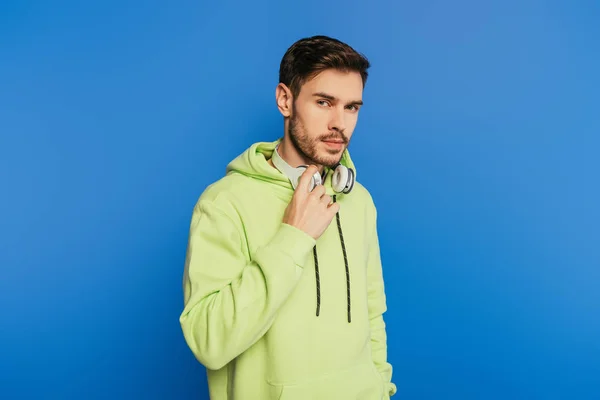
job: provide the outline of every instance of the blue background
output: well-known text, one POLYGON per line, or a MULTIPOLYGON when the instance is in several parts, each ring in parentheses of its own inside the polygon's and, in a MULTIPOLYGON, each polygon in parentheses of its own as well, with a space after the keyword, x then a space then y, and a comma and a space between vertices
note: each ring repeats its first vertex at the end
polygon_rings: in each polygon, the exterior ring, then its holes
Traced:
POLYGON ((276 139, 283 131, 274 98, 279 60, 291 42, 308 35, 327 34, 340 38, 368 55, 373 65, 364 96, 365 102, 351 148, 360 180, 371 190, 380 211, 380 233, 389 303, 388 321, 389 349, 399 399, 600 399, 600 241, 599 136, 600 6, 597 1, 497 1, 341 2, 213 2, 105 1, 1 1, 0 5, 0 398, 121 399, 208 399, 204 372, 185 345, 177 319, 183 307, 181 283, 191 209, 205 186, 223 175, 226 164, 254 141, 276 139))

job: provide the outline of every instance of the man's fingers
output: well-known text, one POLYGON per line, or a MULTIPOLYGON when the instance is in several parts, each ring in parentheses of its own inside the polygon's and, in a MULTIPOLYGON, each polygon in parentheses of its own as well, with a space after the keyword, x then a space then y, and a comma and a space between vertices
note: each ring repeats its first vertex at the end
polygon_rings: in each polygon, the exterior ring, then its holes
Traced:
POLYGON ((298 184, 298 188, 301 192, 302 193, 308 193, 312 179, 313 175, 318 172, 318 170, 316 166, 312 165, 310 165, 303 173, 300 178, 298 184))
POLYGON ((333 202, 335 203, 331 203, 328 207, 328 211, 332 214, 330 215, 334 215, 339 211, 340 207, 339 203, 337 202, 333 202))
POLYGON ((322 185, 318 185, 312 190, 311 195, 315 197, 315 199, 319 200, 322 199, 326 192, 326 190, 324 186, 322 185))

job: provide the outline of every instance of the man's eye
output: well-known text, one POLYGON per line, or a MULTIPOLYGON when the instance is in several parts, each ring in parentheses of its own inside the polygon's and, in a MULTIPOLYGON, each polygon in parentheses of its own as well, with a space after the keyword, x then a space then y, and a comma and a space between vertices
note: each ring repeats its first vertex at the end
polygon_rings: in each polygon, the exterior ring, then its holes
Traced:
POLYGON ((317 101, 319 105, 326 106, 328 106, 329 105, 327 101, 325 100, 319 100, 317 101))

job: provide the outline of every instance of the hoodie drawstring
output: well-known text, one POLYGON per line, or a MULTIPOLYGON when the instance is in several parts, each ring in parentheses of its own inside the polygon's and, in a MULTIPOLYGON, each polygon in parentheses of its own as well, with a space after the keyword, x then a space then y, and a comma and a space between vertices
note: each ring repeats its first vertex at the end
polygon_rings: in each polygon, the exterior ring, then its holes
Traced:
POLYGON ((319 316, 320 312, 320 279, 319 272, 318 259, 316 245, 313 249, 314 259, 315 264, 316 284, 316 297, 317 303, 316 316, 319 316))
MULTIPOLYGON (((348 261, 341 223, 339 212, 336 215, 336 220, 344 259, 345 267, 346 278, 347 296, 347 312, 348 322, 351 323, 351 306, 350 277, 348 261)), ((313 249, 314 260, 315 264, 316 286, 316 299, 317 301, 316 316, 319 316, 320 312, 320 303, 321 299, 320 292, 320 280, 318 260, 316 245, 313 249)), ((333 202, 336 202, 336 194, 333 197, 333 202)))

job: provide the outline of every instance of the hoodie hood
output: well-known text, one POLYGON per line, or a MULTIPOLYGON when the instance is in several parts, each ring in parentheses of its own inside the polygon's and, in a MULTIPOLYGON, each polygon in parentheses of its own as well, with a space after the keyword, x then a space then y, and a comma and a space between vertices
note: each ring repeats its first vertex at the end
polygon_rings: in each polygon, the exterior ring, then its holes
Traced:
MULTIPOLYGON (((288 178, 277 169, 271 166, 268 162, 277 146, 282 141, 282 137, 274 141, 254 143, 247 149, 228 164, 226 168, 226 174, 235 173, 239 173, 252 178, 270 183, 292 191, 294 190, 292 185, 288 178)), ((333 175, 331 169, 326 167, 324 171, 326 175, 323 184, 325 186, 327 194, 341 196, 345 194, 334 192, 331 183, 333 175)), ((353 169, 355 174, 354 178, 356 181, 356 169, 347 148, 343 153, 340 164, 353 169)))

